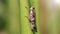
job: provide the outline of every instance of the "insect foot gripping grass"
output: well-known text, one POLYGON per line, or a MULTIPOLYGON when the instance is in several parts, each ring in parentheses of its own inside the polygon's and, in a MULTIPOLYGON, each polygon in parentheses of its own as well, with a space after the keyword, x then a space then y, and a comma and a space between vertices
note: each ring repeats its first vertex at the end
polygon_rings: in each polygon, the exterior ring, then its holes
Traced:
POLYGON ((33 5, 30 9, 29 13, 29 17, 26 16, 31 24, 31 28, 33 32, 37 32, 36 21, 36 16, 35 7, 33 5))

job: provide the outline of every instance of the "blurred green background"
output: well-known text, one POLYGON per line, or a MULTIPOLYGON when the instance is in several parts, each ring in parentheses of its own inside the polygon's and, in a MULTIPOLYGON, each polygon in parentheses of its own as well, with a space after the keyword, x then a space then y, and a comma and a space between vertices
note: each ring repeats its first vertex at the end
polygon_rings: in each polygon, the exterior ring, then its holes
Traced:
POLYGON ((2 30, 0 29, 0 34, 60 34, 60 1, 59 0, 0 0, 0 25, 1 27, 0 28, 2 28, 2 30), (37 25, 37 32, 33 32, 31 31, 31 26, 29 20, 25 16, 28 16, 29 17, 29 11, 31 6, 34 6, 35 7, 35 11, 36 11, 36 25, 37 25), (3 25, 2 27, 1 25, 3 25), (2 23, 4 23, 2 24, 2 23), (1 19, 2 18, 2 19, 1 19))

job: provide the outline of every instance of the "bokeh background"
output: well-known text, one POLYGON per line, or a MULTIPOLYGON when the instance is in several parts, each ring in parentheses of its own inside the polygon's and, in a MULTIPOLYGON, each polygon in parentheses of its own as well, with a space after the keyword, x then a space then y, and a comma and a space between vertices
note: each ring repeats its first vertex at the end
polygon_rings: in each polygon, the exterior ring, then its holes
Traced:
POLYGON ((0 34, 60 34, 60 0, 0 0, 0 34), (36 15, 36 22, 37 28, 37 32, 32 32, 31 30, 31 26, 29 20, 24 16, 28 16, 29 18, 29 10, 31 6, 34 6, 35 7, 36 15))

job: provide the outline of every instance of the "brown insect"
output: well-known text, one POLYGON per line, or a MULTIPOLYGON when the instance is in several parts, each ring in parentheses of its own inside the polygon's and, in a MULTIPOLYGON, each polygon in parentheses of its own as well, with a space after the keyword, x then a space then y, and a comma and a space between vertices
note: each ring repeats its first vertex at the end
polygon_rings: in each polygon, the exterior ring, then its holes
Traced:
POLYGON ((29 17, 26 16, 31 24, 31 28, 33 32, 34 31, 37 32, 36 21, 36 16, 35 7, 33 5, 30 9, 29 13, 29 17))

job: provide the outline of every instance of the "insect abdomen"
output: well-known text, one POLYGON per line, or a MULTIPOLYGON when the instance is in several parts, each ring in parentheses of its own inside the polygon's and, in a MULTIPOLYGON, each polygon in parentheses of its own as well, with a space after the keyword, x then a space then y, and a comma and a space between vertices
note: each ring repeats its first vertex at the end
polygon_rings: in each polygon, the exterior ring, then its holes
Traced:
POLYGON ((33 31, 37 32, 36 21, 36 17, 35 8, 32 6, 30 9, 30 13, 29 11, 30 15, 30 20, 32 31, 33 31))

